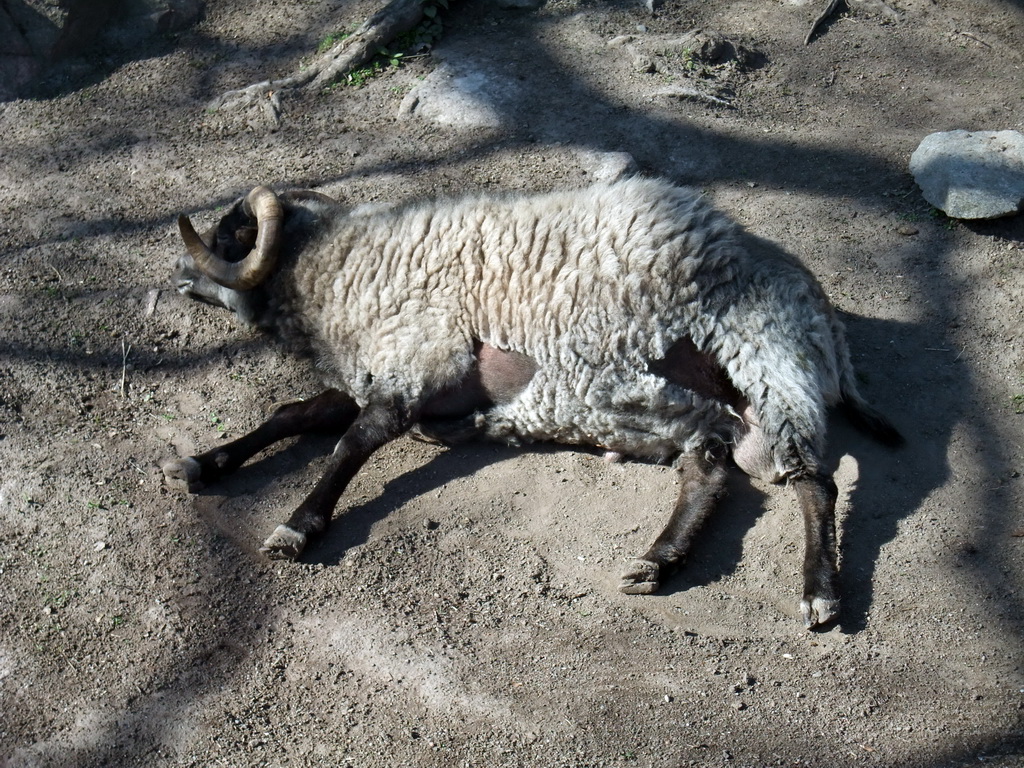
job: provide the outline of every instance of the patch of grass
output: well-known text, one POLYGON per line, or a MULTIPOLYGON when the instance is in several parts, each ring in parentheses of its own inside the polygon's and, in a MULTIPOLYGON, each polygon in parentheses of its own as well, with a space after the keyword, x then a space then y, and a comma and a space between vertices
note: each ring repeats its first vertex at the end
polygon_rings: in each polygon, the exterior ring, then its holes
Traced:
POLYGON ((333 33, 324 38, 317 46, 317 54, 323 54, 337 43, 351 36, 351 31, 333 33))
POLYGON ((1024 414, 1024 394, 1012 395, 1011 402, 1011 406, 1016 414, 1024 414))
POLYGON ((415 49, 432 46, 443 34, 443 23, 440 17, 440 10, 448 10, 448 0, 433 0, 426 3, 424 9, 424 20, 417 28, 412 31, 412 40, 407 47, 415 49))
POLYGON ((79 596, 77 590, 71 589, 66 589, 57 593, 48 593, 44 595, 44 605, 50 607, 55 610, 59 610, 64 608, 75 598, 79 596))
POLYGON ((354 70, 346 74, 345 79, 345 84, 357 88, 362 88, 370 80, 377 75, 384 71, 385 67, 379 61, 375 61, 368 65, 354 70))
POLYGON ((371 79, 392 68, 396 69, 400 67, 405 57, 405 53, 389 51, 383 48, 378 51, 378 56, 365 66, 353 70, 345 75, 344 84, 357 88, 361 88, 371 79))
POLYGON ((949 217, 941 210, 937 208, 932 208, 929 213, 930 217, 935 220, 947 230, 951 231, 956 228, 958 221, 955 219, 949 217))
POLYGON ((680 57, 683 67, 686 71, 693 72, 700 68, 700 63, 696 60, 693 48, 684 48, 680 53, 680 57))
MULTIPOLYGON (((368 81, 390 69, 398 69, 411 54, 417 54, 430 49, 442 35, 444 28, 440 13, 449 7, 449 0, 424 0, 424 19, 416 28, 395 38, 389 47, 379 49, 377 56, 369 63, 346 74, 343 84, 357 88, 363 87, 368 81)), ((350 32, 330 35, 321 42, 317 50, 318 55, 324 53, 338 42, 350 36, 350 32)))

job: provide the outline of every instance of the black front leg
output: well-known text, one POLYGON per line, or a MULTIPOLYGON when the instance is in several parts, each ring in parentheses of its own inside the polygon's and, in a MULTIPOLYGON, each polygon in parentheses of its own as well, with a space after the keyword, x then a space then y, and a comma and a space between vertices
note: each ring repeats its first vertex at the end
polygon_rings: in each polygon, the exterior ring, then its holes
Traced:
POLYGON ((837 488, 831 476, 822 474, 814 474, 796 478, 793 482, 805 523, 805 555, 803 571, 803 597, 801 601, 801 611, 806 627, 813 628, 827 623, 838 617, 840 598, 838 586, 837 543, 835 520, 835 506, 838 494, 837 488))
POLYGON ((330 389, 312 398, 283 405, 274 412, 269 419, 254 430, 233 441, 196 456, 171 460, 162 464, 162 470, 169 485, 192 491, 235 471, 250 458, 271 445, 285 438, 305 434, 343 434, 355 419, 360 410, 352 398, 336 389, 330 389))
POLYGON ((681 486, 679 498, 668 523, 647 552, 629 565, 620 582, 620 590, 629 594, 650 594, 656 591, 667 577, 679 566, 690 548, 695 534, 723 494, 727 472, 724 457, 715 455, 709 451, 698 455, 684 457, 680 466, 681 486))
POLYGON ((328 467, 312 491, 284 524, 279 525, 260 549, 272 559, 294 559, 303 551, 310 537, 325 530, 330 522, 335 506, 351 479, 376 450, 407 431, 416 418, 397 402, 384 405, 368 405, 359 414, 338 443, 329 460, 328 467))

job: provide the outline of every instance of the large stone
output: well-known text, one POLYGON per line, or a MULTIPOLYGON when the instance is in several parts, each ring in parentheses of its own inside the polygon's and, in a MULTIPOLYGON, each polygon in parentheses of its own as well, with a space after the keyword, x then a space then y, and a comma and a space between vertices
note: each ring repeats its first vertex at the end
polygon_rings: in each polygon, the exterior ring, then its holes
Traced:
POLYGON ((203 0, 17 0, 17 2, 0 2, 0 101, 9 100, 27 92, 38 77, 60 60, 78 56, 93 47, 106 45, 129 50, 147 37, 180 31, 197 21, 203 11, 203 0))
POLYGON ((969 219, 995 218, 1015 213, 1024 206, 1024 134, 1013 130, 977 132, 959 131, 932 133, 922 141, 910 159, 910 170, 928 202, 952 218, 969 219))
POLYGON ((400 106, 399 113, 402 117, 416 117, 440 124, 463 128, 498 128, 507 120, 514 107, 519 88, 514 81, 485 62, 473 62, 458 51, 446 50, 438 53, 443 63, 408 94, 400 106))

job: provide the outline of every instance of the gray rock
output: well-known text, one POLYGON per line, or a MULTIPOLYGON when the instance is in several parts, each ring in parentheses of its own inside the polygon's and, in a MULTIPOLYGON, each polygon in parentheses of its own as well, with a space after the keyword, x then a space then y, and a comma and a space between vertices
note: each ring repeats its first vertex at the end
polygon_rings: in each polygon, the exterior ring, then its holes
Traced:
POLYGON ((1015 213, 1024 205, 1024 134, 1010 130, 995 132, 970 132, 960 130, 929 134, 910 157, 910 170, 928 202, 951 217, 963 219, 995 218, 1015 213))
POLYGON ((520 88, 516 81, 497 68, 493 62, 476 60, 471 54, 453 47, 435 48, 435 55, 442 63, 406 96, 399 108, 399 116, 403 118, 417 117, 434 123, 467 129, 501 127, 514 112, 520 95, 520 88))
POLYGON ((638 174, 639 169, 633 157, 625 152, 608 152, 596 150, 580 150, 577 157, 581 169, 588 173, 593 180, 601 182, 612 182, 638 174))
POLYGON ((61 60, 79 56, 93 46, 110 44, 122 48, 130 48, 150 36, 181 31, 197 21, 203 10, 204 0, 25 0, 15 3, 0 2, 0 102, 22 95, 50 67, 61 60))
POLYGON ((502 124, 502 112, 494 94, 500 93, 493 78, 486 72, 462 70, 444 63, 429 75, 406 96, 399 108, 399 115, 406 118, 416 116, 436 123, 463 128, 496 128, 502 124))

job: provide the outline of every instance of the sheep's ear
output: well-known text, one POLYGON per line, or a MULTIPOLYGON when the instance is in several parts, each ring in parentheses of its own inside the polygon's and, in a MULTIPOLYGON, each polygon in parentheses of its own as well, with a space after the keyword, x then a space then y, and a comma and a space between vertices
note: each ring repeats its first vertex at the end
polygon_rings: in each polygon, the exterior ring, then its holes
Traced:
POLYGON ((239 227, 235 232, 235 239, 242 245, 250 249, 254 248, 257 240, 258 228, 253 226, 239 227))

